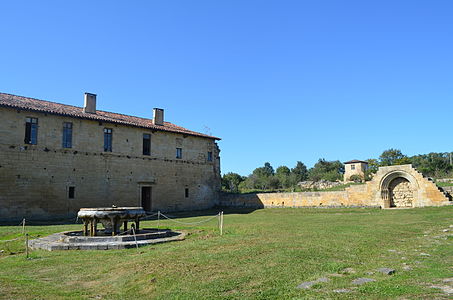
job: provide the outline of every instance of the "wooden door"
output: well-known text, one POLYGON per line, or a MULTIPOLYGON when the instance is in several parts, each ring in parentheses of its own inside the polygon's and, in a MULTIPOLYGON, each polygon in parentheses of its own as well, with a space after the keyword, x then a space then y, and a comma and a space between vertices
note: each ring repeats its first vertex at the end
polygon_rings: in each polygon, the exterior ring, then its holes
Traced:
POLYGON ((151 211, 152 208, 151 203, 151 187, 142 187, 141 190, 141 205, 145 211, 151 211))

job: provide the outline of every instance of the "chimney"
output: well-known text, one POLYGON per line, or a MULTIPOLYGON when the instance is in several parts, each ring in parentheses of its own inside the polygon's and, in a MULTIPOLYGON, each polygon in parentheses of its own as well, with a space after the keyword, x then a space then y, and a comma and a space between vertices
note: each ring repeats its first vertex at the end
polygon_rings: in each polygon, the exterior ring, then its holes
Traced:
POLYGON ((164 110, 159 108, 154 108, 153 111, 153 124, 156 125, 164 125, 164 110))
POLYGON ((96 94, 86 93, 84 95, 84 110, 82 110, 86 113, 89 113, 96 114, 96 94))

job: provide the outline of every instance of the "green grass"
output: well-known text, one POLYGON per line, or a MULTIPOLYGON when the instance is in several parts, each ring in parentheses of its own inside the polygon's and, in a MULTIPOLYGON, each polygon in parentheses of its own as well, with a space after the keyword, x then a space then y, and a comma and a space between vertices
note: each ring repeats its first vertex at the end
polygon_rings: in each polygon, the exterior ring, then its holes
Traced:
MULTIPOLYGON (((0 299, 233 299, 433 299, 448 298, 439 291, 428 287, 444 278, 452 277, 453 252, 451 231, 446 233, 441 231, 452 223, 453 207, 398 210, 360 209, 299 209, 287 208, 258 210, 248 213, 225 211, 225 234, 219 237, 216 220, 196 227, 187 227, 167 221, 160 223, 169 228, 186 230, 189 234, 185 241, 142 247, 138 249, 99 251, 32 251, 30 260, 25 259, 21 227, 0 226, 0 250, 5 250, 0 255, 0 299), (311 290, 300 290, 295 287, 301 283, 339 272, 348 267, 353 268, 357 273, 331 278, 331 282, 315 284, 311 290), (377 280, 359 287, 346 294, 333 293, 334 289, 351 287, 351 280, 360 277, 370 277, 377 280), (397 273, 391 276, 366 273, 381 267, 395 268, 397 273), (403 262, 410 266, 413 270, 403 271, 403 262), (419 256, 422 251, 431 256, 419 256), (4 242, 16 238, 20 240, 4 242)), ((42 236, 60 231, 81 229, 81 225, 58 225, 54 226, 31 226, 26 229, 32 237, 42 236)), ((178 219, 187 222, 203 220, 206 216, 178 219)), ((145 221, 142 225, 146 227, 156 226, 156 221, 145 221)), ((212 211, 205 214, 216 214, 212 211)))
POLYGON ((436 185, 440 187, 442 187, 453 186, 453 182, 440 182, 436 181, 436 185))

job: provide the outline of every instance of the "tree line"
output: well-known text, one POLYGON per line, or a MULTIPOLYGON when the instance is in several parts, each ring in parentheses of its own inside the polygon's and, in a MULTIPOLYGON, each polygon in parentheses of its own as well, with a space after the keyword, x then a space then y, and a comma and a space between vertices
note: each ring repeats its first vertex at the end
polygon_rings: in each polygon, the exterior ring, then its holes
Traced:
MULTIPOLYGON (((245 177, 233 172, 222 175, 222 190, 229 192, 245 192, 257 190, 264 191, 273 191, 277 190, 294 191, 298 190, 298 183, 306 180, 317 181, 323 180, 330 181, 336 181, 343 180, 344 164, 338 160, 330 161, 321 158, 312 168, 308 169, 306 165, 301 161, 297 161, 296 165, 292 168, 285 166, 280 166, 274 169, 268 161, 264 165, 253 170, 252 174, 245 177)), ((373 158, 367 159, 368 165, 364 178, 353 178, 359 181, 370 180, 380 166, 411 164, 426 176, 437 178, 453 177, 452 152, 422 154, 409 157, 403 154, 400 149, 392 149, 384 150, 378 159, 373 158)))

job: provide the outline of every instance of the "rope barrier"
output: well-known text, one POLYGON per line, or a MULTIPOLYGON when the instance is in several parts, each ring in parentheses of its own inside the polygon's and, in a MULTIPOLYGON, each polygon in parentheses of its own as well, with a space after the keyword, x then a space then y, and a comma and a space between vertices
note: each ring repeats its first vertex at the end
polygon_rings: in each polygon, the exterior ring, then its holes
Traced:
POLYGON ((21 237, 19 237, 14 239, 8 240, 0 240, 0 242, 10 242, 15 241, 21 239, 21 237))
MULTIPOLYGON (((223 212, 219 212, 219 213, 204 220, 199 221, 195 222, 183 222, 172 219, 171 217, 162 213, 159 210, 157 213, 151 214, 141 219, 142 221, 151 220, 151 218, 158 221, 157 227, 159 230, 159 224, 161 216, 168 220, 178 224, 193 226, 203 224, 208 222, 216 218, 219 218, 219 228, 221 236, 223 232, 223 212), (152 218, 156 216, 158 217, 156 219, 152 218)), ((27 221, 27 225, 58 225, 56 224, 49 224, 49 222, 27 221)), ((22 233, 25 234, 25 226, 26 220, 25 218, 16 226, 22 226, 22 233)), ((21 238, 17 238, 10 240, 0 240, 0 242, 9 242, 17 240, 21 238)), ((71 219, 59 220, 59 222, 72 221, 72 217, 71 219)), ((132 231, 135 237, 135 232, 134 228, 132 228, 126 232, 132 231)), ((78 220, 78 216, 75 221, 77 224, 78 220)))
POLYGON ((142 218, 140 218, 141 221, 152 220, 153 220, 155 216, 158 216, 158 213, 154 213, 156 214, 147 215, 146 217, 142 218))
POLYGON ((197 225, 205 223, 219 216, 220 214, 220 213, 213 216, 208 219, 197 222, 183 222, 175 220, 172 219, 161 213, 160 214, 160 215, 169 220, 176 223, 186 225, 197 225))

